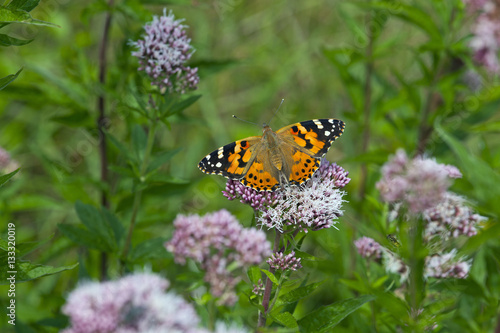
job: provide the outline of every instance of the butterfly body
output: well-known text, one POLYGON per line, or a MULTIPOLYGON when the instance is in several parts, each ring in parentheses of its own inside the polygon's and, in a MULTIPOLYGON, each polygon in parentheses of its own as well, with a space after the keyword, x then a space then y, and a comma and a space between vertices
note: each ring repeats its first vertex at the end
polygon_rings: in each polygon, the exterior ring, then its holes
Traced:
POLYGON ((200 162, 198 166, 200 170, 208 174, 218 174, 230 179, 238 180, 243 184, 258 191, 273 191, 287 184, 299 185, 311 178, 315 171, 319 168, 320 158, 325 155, 334 140, 342 134, 345 124, 339 119, 314 119, 285 126, 275 132, 267 125, 263 125, 263 135, 246 138, 226 145, 205 156, 200 162))

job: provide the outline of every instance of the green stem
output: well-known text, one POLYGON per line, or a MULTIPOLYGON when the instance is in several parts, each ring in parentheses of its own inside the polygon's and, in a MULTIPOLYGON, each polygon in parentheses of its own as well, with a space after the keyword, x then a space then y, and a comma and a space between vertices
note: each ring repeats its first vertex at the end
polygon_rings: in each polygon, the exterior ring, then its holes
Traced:
POLYGON ((278 284, 272 301, 269 307, 266 312, 266 315, 271 311, 276 302, 283 283, 285 279, 285 272, 283 272, 280 277, 280 279, 278 282, 278 284))
POLYGON ((132 214, 128 232, 126 242, 122 254, 122 260, 125 260, 128 254, 130 247, 133 231, 135 227, 143 190, 142 185, 143 184, 150 158, 154 142, 155 134, 158 122, 154 118, 148 133, 148 135, 146 148, 140 171, 138 189, 135 191, 133 203, 132 214))
MULTIPOLYGON (((260 312, 258 323, 258 327, 262 327, 265 326, 266 320, 267 315, 269 307, 269 303, 272 290, 272 281, 267 277, 262 303, 263 309, 264 307, 264 312, 260 312)), ((278 251, 280 242, 281 234, 280 230, 276 230, 276 234, 273 249, 273 253, 276 253, 278 251)), ((269 271, 274 274, 275 270, 272 266, 269 270, 269 271)))

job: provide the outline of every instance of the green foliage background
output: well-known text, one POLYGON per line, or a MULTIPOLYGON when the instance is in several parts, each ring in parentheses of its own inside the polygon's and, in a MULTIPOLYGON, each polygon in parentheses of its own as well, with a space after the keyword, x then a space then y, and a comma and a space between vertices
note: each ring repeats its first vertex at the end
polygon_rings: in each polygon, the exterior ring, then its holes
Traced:
MULTIPOLYGON (((298 303, 294 315, 297 320, 324 305, 362 295, 376 295, 376 299, 350 315, 336 327, 336 331, 397 331, 408 311, 390 290, 390 284, 375 267, 368 267, 353 249, 353 240, 363 235, 382 240, 389 234, 385 221, 387 211, 374 185, 380 177, 380 167, 397 148, 403 147, 408 153, 423 152, 443 163, 456 165, 465 176, 455 182, 453 190, 469 198, 478 212, 489 218, 484 232, 465 241, 463 253, 475 258, 469 279, 429 285, 433 298, 426 306, 441 331, 491 332, 498 325, 500 288, 500 228, 498 224, 500 188, 499 116, 500 94, 499 78, 474 65, 467 44, 473 17, 466 12, 461 1, 347 2, 335 1, 161 1, 116 0, 111 7, 104 1, 43 0, 31 13, 34 18, 57 25, 13 24, 3 27, 0 33, 31 41, 28 45, 2 47, 0 57, 0 78, 23 69, 16 79, 0 91, 0 146, 9 151, 22 170, 0 189, 0 231, 6 234, 8 221, 15 224, 18 244, 34 242, 22 258, 47 270, 33 280, 16 285, 18 332, 54 332, 68 324, 60 311, 66 296, 81 278, 102 278, 101 251, 110 252, 105 272, 110 279, 122 274, 119 252, 124 240, 109 241, 129 226, 135 178, 129 171, 127 151, 140 159, 148 119, 133 110, 137 103, 131 87, 143 87, 129 40, 136 40, 143 33, 142 26, 166 7, 185 20, 196 51, 190 64, 200 68, 199 100, 159 125, 154 142, 153 159, 161 172, 145 184, 126 272, 148 267, 175 282, 172 287, 187 297, 189 288, 201 275, 196 269, 176 265, 161 244, 173 234, 172 221, 178 213, 203 213, 226 208, 246 226, 254 224, 252 208, 223 198, 224 178, 202 174, 197 168, 198 161, 209 152, 233 140, 260 134, 260 128, 232 119, 231 114, 256 123, 267 122, 283 97, 285 102, 271 125, 275 129, 305 119, 336 117, 346 122, 346 131, 325 157, 350 171, 346 211, 339 228, 309 233, 302 248, 316 259, 304 261, 304 269, 295 274, 312 282, 323 282, 316 291, 298 303), (107 139, 110 174, 108 183, 101 183, 97 102, 98 95, 106 97, 107 132, 118 144, 107 139), (95 217, 87 223, 101 222, 110 227, 100 243, 91 248, 76 236, 85 222, 83 210, 95 217), (107 12, 112 12, 105 85, 98 83, 99 51, 107 12), (482 79, 477 90, 468 89, 465 72, 475 69, 482 79), (108 213, 100 209, 103 190, 110 202, 108 213)), ((244 294, 234 309, 219 309, 220 316, 255 328, 257 312, 244 294)), ((6 308, 8 286, 0 286, 0 307, 6 308)), ((198 312, 206 320, 205 300, 197 299, 198 312)), ((0 322, 7 325, 5 315, 0 322)))

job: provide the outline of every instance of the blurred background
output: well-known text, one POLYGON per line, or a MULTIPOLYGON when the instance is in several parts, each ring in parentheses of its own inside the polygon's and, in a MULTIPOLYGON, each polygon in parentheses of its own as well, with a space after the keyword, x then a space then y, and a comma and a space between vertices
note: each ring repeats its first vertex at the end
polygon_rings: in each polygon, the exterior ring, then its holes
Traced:
MULTIPOLYGON (((0 189, 0 231, 5 235, 7 222, 15 222, 17 242, 42 242, 24 258, 34 264, 56 267, 80 266, 16 285, 18 332, 53 332, 67 323, 60 310, 67 294, 82 277, 101 278, 100 252, 80 246, 61 233, 58 224, 78 224, 74 206, 77 200, 100 207, 103 190, 107 194, 110 210, 123 221, 130 220, 133 182, 118 171, 127 164, 121 151, 108 142, 109 178, 106 184, 101 181, 99 147, 102 138, 97 128, 98 96, 105 96, 107 132, 129 147, 134 124, 145 125, 147 121, 130 107, 135 104, 128 88, 141 77, 131 43, 143 34, 143 25, 167 8, 178 18, 183 18, 195 52, 189 65, 199 68, 200 84, 192 94, 202 98, 158 128, 154 151, 176 151, 160 169, 165 178, 144 190, 132 244, 155 238, 158 246, 128 265, 130 270, 147 267, 179 283, 172 287, 183 293, 189 285, 188 268, 176 265, 160 244, 172 236, 172 222, 178 213, 200 214, 226 208, 246 226, 255 225, 253 209, 236 201, 229 201, 221 194, 226 181, 223 177, 203 175, 196 166, 202 157, 226 143, 249 136, 261 135, 261 128, 235 119, 231 115, 259 124, 268 121, 282 99, 286 100, 270 125, 275 130, 292 123, 315 118, 339 118, 346 123, 345 131, 325 157, 347 169, 351 178, 339 227, 309 233, 302 250, 322 259, 306 262, 303 272, 312 281, 325 281, 320 290, 298 304, 297 312, 304 314, 322 305, 361 294, 342 282, 367 273, 351 242, 362 235, 381 239, 394 230, 386 230, 387 207, 380 200, 375 184, 380 178, 380 168, 399 147, 412 156, 421 154, 460 168, 464 177, 455 181, 453 190, 468 197, 475 210, 489 219, 492 233, 467 239, 465 254, 474 257, 473 278, 459 285, 452 283, 446 289, 453 299, 440 321, 440 329, 464 328, 477 332, 494 330, 498 317, 500 241, 498 227, 500 184, 499 117, 500 89, 497 72, 479 61, 471 42, 475 40, 478 14, 461 1, 374 1, 348 3, 339 1, 256 1, 226 0, 204 1, 85 1, 49 0, 41 2, 31 13, 32 17, 58 25, 54 27, 14 23, 3 28, 1 33, 32 42, 26 45, 3 47, 0 56, 0 78, 23 69, 16 80, 0 91, 0 145, 22 169, 0 189), (99 82, 99 52, 107 13, 112 13, 106 51, 106 83, 99 82), (481 290, 485 296, 479 299, 471 290, 481 290)), ((368 306, 351 315, 338 327, 338 331, 364 331, 371 325, 368 306)), ((244 295, 237 306, 224 314, 251 324, 257 317, 249 315, 244 295)), ((110 257, 106 274, 111 278, 120 275, 117 258, 110 257)), ((6 303, 7 286, 0 286, 2 308, 6 303)), ((388 323, 382 331, 390 331, 391 319, 382 317, 388 323)))

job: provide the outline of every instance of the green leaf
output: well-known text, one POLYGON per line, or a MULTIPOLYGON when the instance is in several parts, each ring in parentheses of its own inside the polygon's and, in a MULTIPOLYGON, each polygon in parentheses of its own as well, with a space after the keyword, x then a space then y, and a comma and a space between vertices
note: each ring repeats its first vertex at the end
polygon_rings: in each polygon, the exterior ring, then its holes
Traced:
POLYGON ((130 149, 128 148, 124 145, 117 139, 111 134, 108 132, 106 132, 106 137, 109 138, 110 142, 119 150, 122 155, 126 157, 127 160, 135 164, 137 161, 134 157, 130 152, 130 149))
POLYGON ((260 278, 260 280, 262 279, 262 275, 260 270, 259 267, 255 266, 252 266, 248 269, 247 274, 250 280, 253 284, 257 284, 260 278))
POLYGON ((238 61, 231 59, 226 60, 203 60, 196 62, 190 63, 191 67, 195 67, 198 68, 200 77, 205 77, 221 71, 238 64, 238 61))
MULTIPOLYGON (((21 243, 16 243, 15 246, 16 258, 21 258, 34 250, 47 243, 51 239, 50 238, 40 241, 29 242, 21 243)), ((10 243, 2 239, 0 239, 0 250, 2 250, 0 253, 0 262, 6 263, 7 259, 6 260, 8 250, 10 243)))
POLYGON ((40 0, 12 0, 7 6, 7 8, 24 10, 25 11, 29 12, 33 9, 39 4, 40 0))
POLYGON ((141 243, 134 247, 130 253, 129 261, 135 262, 156 259, 170 258, 171 254, 166 250, 164 244, 167 239, 160 237, 159 238, 149 239, 141 243))
POLYGON ((452 150, 459 159, 464 169, 464 175, 474 179, 472 186, 475 193, 475 196, 485 202, 490 204, 491 208, 497 208, 497 200, 500 196, 500 187, 496 186, 490 186, 493 184, 500 184, 500 174, 496 172, 483 160, 477 157, 466 149, 464 145, 460 143, 457 139, 448 134, 441 126, 437 120, 434 125, 436 131, 439 135, 452 150), (487 187, 488 191, 484 191, 487 187))
POLYGON ((301 332, 312 332, 331 331, 331 329, 340 323, 343 319, 366 303, 376 298, 370 295, 366 295, 357 298, 353 298, 337 302, 327 306, 324 306, 308 314, 298 321, 301 332))
POLYGON ((110 220, 106 220, 101 212, 94 206, 85 204, 78 200, 75 204, 75 209, 78 216, 81 221, 91 233, 94 233, 97 238, 106 243, 106 247, 111 250, 116 250, 117 246, 116 237, 121 237, 121 234, 125 231, 120 231, 118 225, 120 222, 115 220, 111 213, 104 215, 110 220), (113 230, 110 221, 117 230, 115 234, 113 230))
POLYGON ((16 74, 12 74, 7 76, 0 79, 0 90, 4 89, 4 88, 17 78, 20 73, 21 73, 22 69, 22 67, 16 74))
MULTIPOLYGON (((16 267, 15 282, 18 283, 24 282, 39 278, 45 276, 56 274, 64 271, 72 269, 78 266, 77 262, 75 265, 56 267, 40 265, 35 264, 28 262, 23 261, 16 263, 16 267)), ((9 274, 7 270, 2 270, 0 273, 0 284, 2 285, 11 284, 7 278, 12 276, 12 273, 9 274)))
POLYGON ((20 46, 25 45, 31 42, 34 39, 27 40, 23 40, 12 37, 5 34, 0 34, 0 46, 8 47, 9 46, 20 46))
POLYGON ((175 149, 162 152, 153 157, 153 158, 148 168, 148 172, 152 171, 158 168, 162 165, 167 162, 180 151, 182 150, 181 146, 180 148, 175 149))
POLYGON ((46 26, 52 26, 59 27, 52 23, 31 18, 33 17, 26 11, 21 9, 5 7, 6 6, 0 6, 0 23, 18 23, 35 25, 46 26))
POLYGON ((0 187, 1 187, 16 174, 21 169, 19 168, 14 171, 5 175, 0 176, 0 187))
POLYGON ((123 238, 125 234, 125 229, 121 221, 111 212, 108 209, 104 208, 102 210, 102 215, 107 225, 111 227, 111 229, 113 232, 116 244, 119 246, 124 238, 123 238))
POLYGON ((93 123, 88 112, 86 111, 75 111, 75 112, 68 114, 60 116, 55 116, 49 119, 51 120, 62 124, 65 125, 73 127, 80 127, 91 126, 93 123))
POLYGON ((136 124, 132 129, 132 145, 135 157, 140 161, 143 159, 147 143, 147 136, 144 130, 141 126, 136 124))
POLYGON ((298 328, 298 324, 296 320, 292 314, 288 312, 283 312, 271 316, 272 318, 273 319, 285 327, 295 329, 293 328, 298 328))
POLYGON ((269 271, 264 269, 260 269, 273 283, 277 285, 278 283, 278 281, 274 274, 269 271))
POLYGON ((176 103, 171 107, 167 113, 167 115, 171 115, 176 114, 183 111, 183 110, 187 108, 197 101, 201 96, 202 95, 195 95, 184 99, 176 103))
POLYGON ((109 245, 109 241, 104 239, 95 233, 83 228, 74 225, 66 224, 59 224, 58 229, 67 237, 75 243, 90 248, 98 250, 105 252, 112 252, 113 250, 109 245))
POLYGON ((286 294, 283 295, 279 297, 280 301, 287 304, 295 302, 309 295, 319 287, 324 282, 317 282, 319 283, 314 283, 301 287, 292 290, 286 294))

